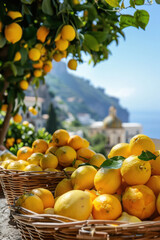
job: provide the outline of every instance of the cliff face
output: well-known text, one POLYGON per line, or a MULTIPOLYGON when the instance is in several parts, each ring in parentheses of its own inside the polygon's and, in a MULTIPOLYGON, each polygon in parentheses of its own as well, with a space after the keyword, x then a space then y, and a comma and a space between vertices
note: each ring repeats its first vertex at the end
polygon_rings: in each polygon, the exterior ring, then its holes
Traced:
POLYGON ((53 69, 50 74, 46 75, 46 82, 48 86, 49 92, 54 94, 55 96, 59 96, 68 107, 68 110, 75 115, 79 113, 90 113, 92 117, 96 120, 101 120, 105 118, 108 113, 108 109, 112 104, 117 110, 117 114, 120 119, 124 122, 128 122, 129 115, 128 111, 120 106, 118 98, 113 97, 109 96, 105 93, 103 88, 96 88, 92 86, 89 80, 73 75, 68 72, 67 73, 66 64, 62 62, 58 63, 54 62, 53 69))

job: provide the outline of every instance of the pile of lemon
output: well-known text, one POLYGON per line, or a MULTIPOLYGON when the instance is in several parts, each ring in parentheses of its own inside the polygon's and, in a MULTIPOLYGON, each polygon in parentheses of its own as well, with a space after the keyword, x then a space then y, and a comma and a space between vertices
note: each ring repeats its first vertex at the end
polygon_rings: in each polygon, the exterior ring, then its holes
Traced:
POLYGON ((74 171, 81 164, 88 161, 92 164, 97 164, 98 168, 106 159, 102 154, 96 154, 93 150, 89 149, 89 142, 85 139, 77 135, 70 136, 66 130, 60 129, 53 133, 52 140, 49 144, 44 139, 38 139, 33 142, 32 147, 33 148, 25 146, 19 149, 16 157, 10 154, 6 154, 2 155, 1 160, 1 167, 9 170, 30 171, 39 171, 37 172, 46 171, 50 171, 57 172, 62 170, 69 171, 74 171))
MULTIPOLYGON (((47 213, 56 214, 79 220, 93 219, 125 221, 132 222, 139 222, 142 220, 160 220, 160 157, 159 155, 160 151, 156 151, 154 143, 150 138, 145 135, 141 134, 134 136, 129 143, 121 143, 114 146, 107 157, 111 158, 106 160, 103 155, 94 153, 93 151, 88 148, 86 140, 83 139, 77 136, 70 137, 65 130, 57 130, 53 135, 53 140, 51 144, 55 144, 51 148, 54 150, 60 166, 66 167, 70 166, 71 162, 76 158, 75 164, 80 161, 90 163, 87 165, 82 165, 74 170, 70 178, 65 178, 58 183, 54 193, 54 205, 44 212, 47 213), (123 162, 120 168, 101 167, 102 163, 109 161, 116 156, 123 156, 124 158, 123 162), (152 153, 156 156, 155 160, 142 160, 138 157, 143 151, 148 151, 152 153), (86 146, 84 147, 84 141, 86 146)), ((30 210, 34 211, 34 207, 30 210)))

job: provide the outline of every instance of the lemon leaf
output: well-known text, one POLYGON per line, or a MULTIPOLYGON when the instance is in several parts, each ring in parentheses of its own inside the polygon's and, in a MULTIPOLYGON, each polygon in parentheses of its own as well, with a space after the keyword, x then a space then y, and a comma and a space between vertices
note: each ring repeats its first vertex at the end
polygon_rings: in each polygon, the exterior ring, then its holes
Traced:
POLYGON ((94 51, 99 51, 99 44, 95 37, 91 36, 93 35, 88 34, 84 34, 84 43, 83 44, 85 45, 90 49, 94 51))
POLYGON ((108 160, 104 161, 100 167, 103 168, 113 169, 117 169, 121 168, 123 161, 124 160, 118 160, 106 159, 108 160))
POLYGON ((104 0, 112 7, 120 7, 119 4, 118 0, 104 0))
POLYGON ((155 160, 156 160, 157 156, 151 152, 149 151, 142 151, 141 155, 138 156, 139 159, 144 161, 155 160))

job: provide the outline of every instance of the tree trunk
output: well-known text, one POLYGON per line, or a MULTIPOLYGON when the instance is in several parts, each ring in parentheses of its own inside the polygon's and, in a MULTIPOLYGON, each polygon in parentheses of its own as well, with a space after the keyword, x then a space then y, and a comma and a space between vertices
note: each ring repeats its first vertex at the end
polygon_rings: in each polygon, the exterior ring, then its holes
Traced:
POLYGON ((12 107, 13 107, 11 102, 8 106, 6 115, 3 122, 2 127, 0 129, 0 145, 2 145, 4 141, 5 137, 6 136, 9 125, 9 124, 11 117, 12 107))
POLYGON ((4 86, 0 93, 0 101, 2 101, 4 96, 5 91, 8 87, 9 84, 6 80, 4 83, 4 86))

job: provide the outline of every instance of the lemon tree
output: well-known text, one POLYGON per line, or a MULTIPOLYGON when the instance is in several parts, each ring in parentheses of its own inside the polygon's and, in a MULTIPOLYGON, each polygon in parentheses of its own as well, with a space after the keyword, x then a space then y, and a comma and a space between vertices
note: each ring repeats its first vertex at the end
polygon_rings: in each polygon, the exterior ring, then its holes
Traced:
MULTIPOLYGON (((0 3, 0 109, 5 110, 5 114, 3 118, 3 122, 0 126, 0 145, 4 141, 9 124, 10 118, 16 116, 15 121, 21 121, 21 118, 17 114, 20 108, 24 111, 28 111, 24 103, 25 91, 31 84, 34 88, 38 88, 40 81, 44 82, 44 77, 52 68, 52 60, 59 62, 61 59, 69 57, 68 66, 71 70, 76 70, 78 62, 83 62, 84 53, 90 55, 90 61, 95 65, 99 62, 108 59, 110 53, 109 46, 114 40, 118 44, 120 36, 124 37, 123 28, 130 26, 145 29, 149 19, 149 15, 147 11, 136 8, 145 4, 145 0, 130 0, 130 2, 123 0, 101 0, 97 1, 93 0, 79 0, 75 1, 71 0, 14 0, 1 0, 0 3), (133 14, 124 14, 122 9, 128 9, 129 7, 135 10, 133 14)), ((33 108, 37 111, 34 104, 33 108)))

